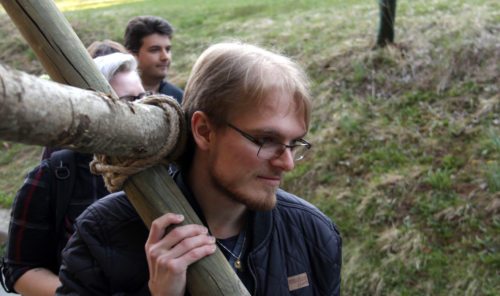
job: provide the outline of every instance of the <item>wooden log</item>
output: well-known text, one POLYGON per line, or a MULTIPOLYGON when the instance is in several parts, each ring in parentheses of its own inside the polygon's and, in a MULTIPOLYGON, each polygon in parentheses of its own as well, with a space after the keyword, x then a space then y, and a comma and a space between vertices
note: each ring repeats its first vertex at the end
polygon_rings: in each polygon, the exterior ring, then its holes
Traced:
MULTIPOLYGON (((118 156, 142 158, 155 155, 168 140, 168 137, 179 137, 169 131, 172 124, 164 120, 164 111, 156 106, 134 103, 126 103, 110 99, 103 94, 85 90, 49 81, 4 67, 0 63, 0 139, 34 145, 62 147, 80 151, 86 153, 94 153, 118 156)), ((174 124, 178 124, 178 118, 174 118, 174 124)))
MULTIPOLYGON (((52 0, 0 0, 4 8, 35 52, 47 72, 53 80, 82 88, 95 90, 109 94, 113 94, 110 87, 93 64, 88 54, 84 54, 85 48, 52 0)), ((128 197, 148 227, 153 219, 168 211, 183 214, 186 218, 184 223, 199 223, 193 210, 189 207, 177 207, 178 204, 183 204, 184 197, 176 189, 176 185, 170 177, 165 169, 154 167, 130 178, 125 185, 125 191, 128 197), (161 187, 160 180, 167 185, 161 187), (163 206, 150 206, 159 203, 163 206), (157 186, 163 191, 156 190, 157 186)), ((218 249, 216 254, 205 258, 189 267, 187 281, 188 289, 192 295, 250 295, 218 249)))

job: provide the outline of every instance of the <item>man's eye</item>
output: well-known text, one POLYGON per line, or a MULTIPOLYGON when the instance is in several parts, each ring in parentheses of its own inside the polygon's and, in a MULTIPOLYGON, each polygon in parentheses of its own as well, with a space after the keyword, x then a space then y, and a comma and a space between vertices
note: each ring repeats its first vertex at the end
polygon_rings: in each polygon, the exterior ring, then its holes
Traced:
POLYGON ((268 137, 258 137, 257 140, 258 141, 263 144, 275 144, 280 142, 275 138, 269 137, 268 137))

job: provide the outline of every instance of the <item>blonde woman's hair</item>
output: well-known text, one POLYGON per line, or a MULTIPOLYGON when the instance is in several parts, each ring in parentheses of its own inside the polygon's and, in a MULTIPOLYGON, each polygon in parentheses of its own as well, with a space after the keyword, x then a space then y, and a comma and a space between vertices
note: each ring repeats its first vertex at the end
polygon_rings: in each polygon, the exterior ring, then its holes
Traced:
POLYGON ((124 72, 131 72, 137 70, 137 62, 135 58, 131 54, 119 53, 113 53, 108 55, 100 56, 94 59, 94 61, 100 71, 109 83, 117 73, 124 72))

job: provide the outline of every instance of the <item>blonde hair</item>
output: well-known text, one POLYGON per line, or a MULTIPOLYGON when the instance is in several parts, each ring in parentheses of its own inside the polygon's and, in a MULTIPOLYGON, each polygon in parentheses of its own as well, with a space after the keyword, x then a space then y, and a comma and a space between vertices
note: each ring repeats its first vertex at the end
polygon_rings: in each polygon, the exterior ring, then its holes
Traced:
POLYGON ((250 44, 232 42, 212 45, 202 53, 194 65, 186 86, 183 102, 183 107, 189 124, 192 114, 196 111, 203 111, 217 125, 222 125, 228 118, 231 112, 238 110, 243 110, 246 106, 259 104, 265 99, 271 99, 266 96, 270 91, 275 90, 291 93, 299 111, 304 111, 304 117, 307 127, 309 126, 311 107, 311 100, 309 92, 309 82, 304 72, 295 62, 284 56, 250 44))
POLYGON ((131 54, 119 53, 113 53, 108 55, 100 56, 94 59, 94 61, 100 71, 109 83, 117 73, 124 72, 132 72, 137 70, 137 62, 135 58, 131 54))
POLYGON ((250 106, 257 106, 265 100, 271 100, 275 98, 269 96, 270 91, 277 91, 292 94, 297 113, 303 111, 306 128, 309 127, 311 108, 311 100, 309 92, 309 84, 306 74, 295 62, 284 56, 250 44, 235 42, 229 42, 212 45, 201 54, 193 67, 185 89, 182 106, 185 113, 188 130, 188 144, 179 164, 184 168, 189 168, 195 148, 195 144, 191 132, 191 118, 194 112, 201 111, 205 113, 213 124, 218 127, 224 126, 230 117, 240 111, 245 110, 250 106))

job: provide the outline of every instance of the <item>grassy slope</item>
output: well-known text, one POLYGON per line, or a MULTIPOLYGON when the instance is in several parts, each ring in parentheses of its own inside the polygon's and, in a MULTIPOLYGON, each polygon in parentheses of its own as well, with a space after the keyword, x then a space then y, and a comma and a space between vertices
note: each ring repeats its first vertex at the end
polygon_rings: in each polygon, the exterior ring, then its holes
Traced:
MULTIPOLYGON (((401 1, 398 7, 397 26, 397 47, 372 51, 378 12, 375 1, 269 1, 255 0, 249 5, 244 1, 214 0, 186 0, 179 4, 175 1, 147 1, 143 3, 129 3, 93 10, 65 12, 86 46, 94 39, 110 38, 120 41, 124 25, 132 15, 152 13, 166 17, 177 27, 174 49, 174 70, 170 79, 184 86, 194 59, 209 43, 229 38, 235 38, 279 49, 305 66, 313 81, 315 107, 310 138, 315 145, 310 157, 288 176, 285 183, 287 189, 306 197, 334 219, 342 231, 344 242, 343 295, 495 295, 500 289, 500 169, 499 66, 500 4, 494 0, 465 0, 401 1)), ((0 60, 19 69, 40 74, 40 67, 7 20, 0 18, 0 60)), ((18 145, 19 152, 1 148, 0 176, 9 186, 0 183, 0 195, 12 195, 12 186, 20 179, 4 175, 17 171, 3 156, 6 150, 16 156, 12 159, 28 158, 18 145)))

